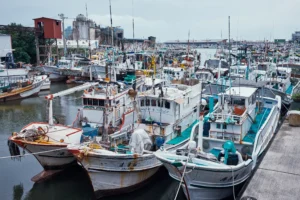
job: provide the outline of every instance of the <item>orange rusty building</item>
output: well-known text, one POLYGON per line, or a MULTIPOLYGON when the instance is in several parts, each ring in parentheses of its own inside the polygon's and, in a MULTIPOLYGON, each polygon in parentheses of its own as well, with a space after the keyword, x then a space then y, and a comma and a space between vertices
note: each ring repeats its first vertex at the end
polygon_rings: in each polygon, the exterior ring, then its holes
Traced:
POLYGON ((43 17, 34 19, 35 28, 38 30, 42 31, 44 40, 45 39, 61 39, 62 37, 62 33, 61 22, 60 20, 43 17))

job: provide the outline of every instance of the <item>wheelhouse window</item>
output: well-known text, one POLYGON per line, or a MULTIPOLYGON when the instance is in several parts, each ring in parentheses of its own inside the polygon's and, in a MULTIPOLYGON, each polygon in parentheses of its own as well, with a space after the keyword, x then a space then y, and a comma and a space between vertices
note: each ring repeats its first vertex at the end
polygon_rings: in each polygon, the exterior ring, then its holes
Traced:
POLYGON ((217 129, 221 129, 221 124, 217 123, 216 126, 217 129))
POLYGON ((144 107, 145 105, 145 100, 143 98, 141 101, 141 107, 144 107))
POLYGON ((150 106, 150 99, 146 99, 146 106, 150 106))
POLYGON ((99 99, 99 106, 105 106, 105 100, 101 99, 99 99))
POLYGON ((93 105, 93 99, 88 99, 88 105, 93 105))
POLYGON ((93 104, 94 106, 98 106, 99 104, 99 103, 98 99, 93 99, 93 104))
POLYGON ((88 105, 88 99, 87 98, 83 98, 83 105, 88 105))
POLYGON ((165 101, 165 108, 170 109, 170 102, 169 101, 165 101))
POLYGON ((233 103, 234 105, 245 106, 245 99, 233 99, 233 103))
POLYGON ((156 105, 156 101, 157 100, 153 99, 151 101, 151 106, 155 107, 156 105))

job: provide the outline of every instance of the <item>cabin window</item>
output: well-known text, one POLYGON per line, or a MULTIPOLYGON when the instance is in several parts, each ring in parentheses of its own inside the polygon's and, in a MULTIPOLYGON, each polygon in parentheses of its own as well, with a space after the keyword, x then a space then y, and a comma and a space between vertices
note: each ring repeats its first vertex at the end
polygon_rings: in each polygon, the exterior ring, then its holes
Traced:
POLYGON ((145 106, 145 103, 143 98, 141 101, 141 107, 145 106))
POLYGON ((154 99, 152 100, 151 101, 151 106, 155 107, 156 105, 156 100, 154 99))
POLYGON ((99 101, 99 106, 105 106, 105 100, 101 99, 99 99, 98 103, 99 101))
POLYGON ((158 99, 157 104, 158 107, 161 107, 160 100, 161 99, 158 99))
POLYGON ((93 99, 88 99, 88 105, 93 105, 93 99))
POLYGON ((83 98, 83 105, 87 105, 87 99, 85 98, 83 98))
POLYGON ((252 95, 252 103, 254 104, 256 101, 256 94, 252 95))
POLYGON ((223 124, 223 129, 227 129, 227 124, 223 124))
POLYGON ((146 99, 146 106, 150 106, 150 100, 148 99, 146 99))
POLYGON ((244 106, 245 104, 245 99, 233 99, 233 104, 236 105, 244 106))
POLYGON ((221 129, 221 124, 216 124, 216 128, 219 129, 221 129))
POLYGON ((249 105, 252 105, 252 95, 248 100, 249 105))
POLYGON ((94 106, 98 106, 98 99, 93 99, 93 104, 94 106))
POLYGON ((166 101, 165 102, 165 108, 170 109, 170 102, 166 101))

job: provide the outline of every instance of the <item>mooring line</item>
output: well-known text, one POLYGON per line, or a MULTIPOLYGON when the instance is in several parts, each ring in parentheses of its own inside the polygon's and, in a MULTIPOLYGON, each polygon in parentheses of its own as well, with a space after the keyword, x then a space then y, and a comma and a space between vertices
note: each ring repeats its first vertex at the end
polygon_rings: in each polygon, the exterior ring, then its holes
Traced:
POLYGON ((58 149, 57 149, 45 151, 33 153, 29 153, 21 155, 11 156, 0 157, 0 159, 14 158, 26 156, 32 155, 36 155, 44 153, 54 152, 57 151, 67 149, 67 147, 62 148, 58 149))

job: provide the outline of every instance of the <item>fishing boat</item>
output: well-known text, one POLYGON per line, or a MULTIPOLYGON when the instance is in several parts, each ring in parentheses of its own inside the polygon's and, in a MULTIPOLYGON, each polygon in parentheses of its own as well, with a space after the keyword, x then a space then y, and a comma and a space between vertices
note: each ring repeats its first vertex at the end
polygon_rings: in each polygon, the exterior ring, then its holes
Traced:
POLYGON ((167 169, 170 176, 181 183, 185 194, 188 199, 222 199, 234 195, 234 190, 247 180, 255 167, 260 156, 265 151, 275 132, 279 119, 281 104, 281 99, 278 95, 274 98, 263 97, 263 91, 258 95, 257 88, 241 87, 230 87, 225 92, 219 94, 218 102, 215 107, 210 101, 210 112, 195 125, 191 131, 190 139, 189 143, 182 148, 175 151, 159 151, 155 153, 156 157, 162 162, 167 169))
POLYGON ((175 150, 188 142, 190 130, 197 121, 199 114, 198 108, 200 99, 201 84, 198 80, 190 79, 185 84, 179 80, 166 87, 154 88, 150 90, 140 93, 136 97, 136 92, 131 91, 132 107, 123 116, 123 120, 122 125, 119 130, 111 134, 108 133, 108 121, 105 119, 107 129, 100 138, 96 138, 93 142, 82 144, 78 146, 74 145, 69 145, 69 151, 73 153, 81 164, 88 172, 92 182, 97 197, 133 191, 145 183, 154 175, 161 165, 152 152, 162 148, 169 150, 175 150))
POLYGON ((39 93, 44 82, 45 81, 41 78, 35 79, 37 78, 29 78, 13 77, 15 78, 10 77, 6 77, 0 80, 0 102, 4 102, 14 100, 21 99, 36 95, 39 93))
POLYGON ((51 82, 48 76, 46 75, 42 75, 40 76, 35 76, 34 78, 38 80, 44 80, 44 81, 40 90, 42 91, 46 90, 50 90, 51 82))
POLYGON ((13 77, 24 77, 28 75, 29 70, 25 68, 17 67, 18 66, 14 63, 13 54, 11 53, 7 53, 5 63, 4 61, 2 65, 0 62, 0 78, 13 77))
POLYGON ((299 84, 299 82, 294 85, 292 84, 291 79, 292 69, 288 67, 281 67, 275 64, 276 63, 271 63, 269 62, 264 65, 260 65, 257 71, 256 69, 255 72, 258 76, 261 76, 263 81, 266 81, 266 87, 269 88, 282 92, 287 94, 290 99, 293 93, 293 89, 299 84))
POLYGON ((52 106, 52 102, 55 97, 59 97, 73 93, 76 91, 80 91, 90 87, 99 83, 88 83, 66 90, 54 94, 50 94, 45 97, 48 101, 49 107, 49 118, 48 122, 33 122, 27 125, 18 132, 13 133, 9 140, 13 142, 30 153, 34 155, 44 169, 45 170, 31 179, 34 181, 39 181, 45 178, 50 174, 61 170, 73 164, 76 164, 76 160, 71 153, 68 152, 67 147, 68 144, 79 144, 83 133, 82 129, 55 123, 53 116, 52 106))
POLYGON ((87 126, 98 129, 98 131, 102 132, 104 125, 104 118, 106 118, 112 129, 118 129, 121 124, 122 126, 122 117, 124 113, 128 111, 132 102, 129 95, 129 91, 132 87, 134 82, 134 86, 138 91, 143 86, 145 81, 144 77, 125 77, 125 79, 130 82, 98 81, 97 85, 91 87, 85 90, 82 97, 83 107, 81 112, 82 124, 83 126, 87 126))

